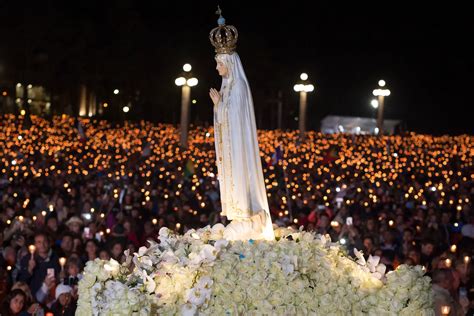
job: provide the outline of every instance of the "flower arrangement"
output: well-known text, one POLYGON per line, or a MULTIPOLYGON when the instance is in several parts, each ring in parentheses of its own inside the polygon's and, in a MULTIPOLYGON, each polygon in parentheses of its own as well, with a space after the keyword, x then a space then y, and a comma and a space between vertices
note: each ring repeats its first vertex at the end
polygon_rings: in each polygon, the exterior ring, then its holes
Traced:
POLYGON ((190 230, 183 235, 178 235, 166 228, 160 229, 159 242, 149 241, 150 247, 141 247, 137 253, 126 253, 126 260, 122 265, 113 260, 103 261, 98 259, 87 263, 84 277, 79 284, 79 298, 77 315, 218 315, 261 314, 284 315, 292 314, 345 315, 349 314, 398 315, 433 315, 430 279, 424 273, 421 266, 413 267, 402 265, 396 270, 385 274, 385 267, 376 256, 365 260, 362 253, 356 250, 357 261, 348 257, 340 245, 323 236, 300 230, 281 228, 275 229, 276 241, 253 240, 229 242, 223 238, 224 225, 217 224, 197 230, 190 230))

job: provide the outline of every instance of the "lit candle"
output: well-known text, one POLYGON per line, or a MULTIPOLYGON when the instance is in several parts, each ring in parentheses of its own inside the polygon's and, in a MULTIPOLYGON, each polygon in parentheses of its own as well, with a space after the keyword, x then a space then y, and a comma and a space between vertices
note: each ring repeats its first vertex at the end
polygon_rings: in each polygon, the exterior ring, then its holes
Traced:
POLYGON ((153 225, 156 225, 158 222, 159 221, 155 218, 153 219, 152 220, 153 225))
POLYGON ((441 309, 441 314, 444 315, 449 315, 450 311, 450 306, 442 306, 441 309))
POLYGON ((452 253, 456 252, 457 246, 453 244, 450 248, 451 252, 454 252, 452 253))
POLYGON ((449 258, 445 260, 445 264, 447 268, 450 268, 451 266, 451 262, 452 264, 451 259, 450 260, 449 258))
POLYGON ((32 254, 33 255, 36 249, 35 245, 31 245, 28 247, 30 254, 32 254))
POLYGON ((66 259, 65 257, 61 257, 60 256, 59 261, 61 268, 61 270, 63 270, 66 263, 66 259))

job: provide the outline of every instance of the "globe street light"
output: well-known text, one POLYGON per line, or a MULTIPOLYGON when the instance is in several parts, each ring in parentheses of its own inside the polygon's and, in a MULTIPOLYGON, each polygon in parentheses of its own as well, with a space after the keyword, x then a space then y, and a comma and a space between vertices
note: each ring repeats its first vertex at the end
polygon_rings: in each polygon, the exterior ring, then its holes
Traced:
POLYGON ((175 79, 175 84, 182 87, 181 112, 181 128, 180 143, 183 148, 188 148, 188 131, 189 117, 190 97, 191 87, 198 85, 198 79, 192 76, 190 72, 193 67, 189 64, 185 64, 183 67, 183 71, 182 76, 175 79))
POLYGON ((314 85, 307 83, 308 76, 306 73, 302 73, 300 76, 301 81, 294 86, 294 91, 299 92, 300 98, 299 103, 300 107, 299 112, 299 126, 300 140, 303 140, 306 129, 306 117, 307 97, 307 93, 314 91, 314 85))
POLYGON ((371 101, 371 106, 375 109, 377 109, 379 105, 379 104, 378 100, 374 99, 372 100, 371 101))
POLYGON ((380 135, 384 134, 383 133, 383 117, 384 101, 384 97, 390 95, 390 90, 388 89, 384 89, 386 82, 383 80, 379 80, 378 84, 379 88, 373 90, 373 95, 378 97, 378 109, 377 126, 379 134, 380 135))
POLYGON ((192 70, 192 66, 189 64, 187 63, 183 65, 183 70, 186 72, 190 72, 192 70))

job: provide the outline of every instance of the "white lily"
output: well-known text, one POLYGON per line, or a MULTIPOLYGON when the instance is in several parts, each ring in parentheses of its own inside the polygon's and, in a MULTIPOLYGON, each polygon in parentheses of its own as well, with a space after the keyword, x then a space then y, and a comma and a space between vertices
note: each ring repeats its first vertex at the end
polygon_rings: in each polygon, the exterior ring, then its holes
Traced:
POLYGON ((213 281, 209 276, 202 276, 197 283, 197 287, 201 289, 210 289, 212 286, 214 282, 213 281))
POLYGON ((367 261, 367 265, 370 270, 372 273, 376 271, 376 268, 379 263, 380 259, 380 257, 379 256, 375 256, 369 255, 369 257, 367 261))
POLYGON ((184 316, 193 316, 197 315, 197 306, 191 303, 187 303, 183 305, 181 309, 181 315, 184 316))
POLYGON ((214 261, 216 258, 218 252, 216 248, 214 246, 207 244, 205 245, 204 245, 200 253, 200 257, 201 256, 206 260, 210 262, 214 261))
POLYGON ((142 273, 142 277, 144 285, 145 285, 146 291, 150 294, 154 293, 154 292, 156 288, 156 283, 152 277, 148 275, 146 271, 144 270, 142 273))
POLYGON ((204 291, 198 288, 193 288, 186 291, 185 300, 190 303, 194 305, 198 306, 202 305, 205 301, 207 297, 206 292, 208 291, 204 291))
POLYGON ((222 251, 221 250, 226 248, 228 245, 229 243, 230 242, 224 239, 219 239, 221 240, 217 240, 214 246, 218 251, 222 251))
POLYGON ((366 261, 363 255, 363 252, 358 250, 356 249, 358 248, 354 248, 354 253, 357 258, 358 258, 357 262, 359 265, 364 266, 366 265, 366 261))
POLYGON ((139 248, 138 253, 139 256, 144 256, 148 250, 148 248, 144 246, 143 246, 139 248))

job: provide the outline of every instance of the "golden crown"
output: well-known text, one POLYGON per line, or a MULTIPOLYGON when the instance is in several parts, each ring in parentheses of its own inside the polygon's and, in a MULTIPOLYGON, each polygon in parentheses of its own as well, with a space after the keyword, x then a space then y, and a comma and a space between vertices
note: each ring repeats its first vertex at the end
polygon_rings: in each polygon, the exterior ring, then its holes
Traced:
POLYGON ((209 35, 210 42, 215 48, 215 52, 218 54, 231 54, 235 51, 238 38, 238 34, 237 30, 234 26, 225 24, 225 20, 222 15, 222 11, 218 5, 218 9, 215 13, 219 15, 218 21, 218 27, 212 29, 209 35))

